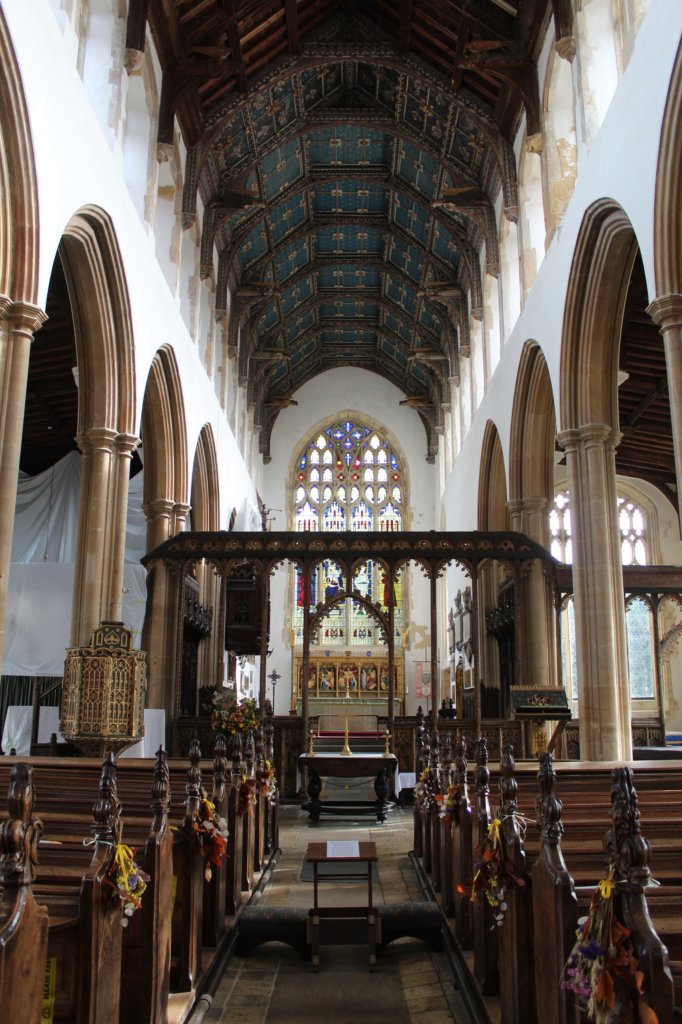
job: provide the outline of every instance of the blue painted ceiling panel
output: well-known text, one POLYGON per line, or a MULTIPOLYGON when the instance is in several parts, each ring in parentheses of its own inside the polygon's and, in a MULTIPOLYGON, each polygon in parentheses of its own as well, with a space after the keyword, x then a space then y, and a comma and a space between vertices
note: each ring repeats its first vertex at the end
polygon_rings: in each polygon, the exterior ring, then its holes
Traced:
POLYGON ((308 211, 305 196, 299 195, 273 209, 269 215, 270 230, 273 244, 277 245, 289 234, 305 222, 308 215, 308 211))
POLYGON ((384 187, 363 181, 345 180, 321 184, 316 187, 313 194, 313 209, 316 214, 386 213, 388 206, 388 190, 384 187))
POLYGON ((408 276, 417 284, 421 281, 424 263, 424 256, 418 249, 405 243, 402 239, 394 237, 389 240, 387 252, 387 260, 408 276))
POLYGON ((318 288, 365 289, 380 291, 381 277, 379 270, 375 267, 352 264, 345 264, 338 266, 331 265, 322 267, 318 273, 318 288))
POLYGON ((239 259, 242 269, 246 270, 254 263, 266 254, 269 248, 269 243, 265 227, 261 222, 251 232, 240 246, 239 253, 239 259))
POLYGON ((309 250, 307 238, 303 237, 298 239, 278 252, 274 259, 276 280, 280 285, 295 273, 303 268, 310 260, 309 250))
POLYGON ((373 129, 347 125, 339 125, 311 132, 308 137, 308 157, 311 167, 320 166, 390 166, 390 138, 386 133, 373 129))
POLYGON ((284 315, 288 317, 294 312, 297 307, 311 298, 314 293, 314 282, 312 276, 298 280, 295 284, 288 288, 284 288, 281 293, 280 301, 284 315))
POLYGON ((430 219, 426 208, 421 206, 405 195, 396 194, 393 205, 393 221, 413 236, 426 247, 428 242, 430 219))
POLYGON ((276 148, 264 156, 261 162, 261 170, 266 200, 273 200, 287 185, 303 177, 303 162, 301 146, 299 138, 294 138, 283 145, 276 148))
POLYGON ((347 224, 320 228, 316 231, 315 238, 316 250, 318 254, 348 254, 367 253, 379 256, 383 255, 384 245, 384 232, 378 228, 371 226, 364 228, 355 224, 347 224))

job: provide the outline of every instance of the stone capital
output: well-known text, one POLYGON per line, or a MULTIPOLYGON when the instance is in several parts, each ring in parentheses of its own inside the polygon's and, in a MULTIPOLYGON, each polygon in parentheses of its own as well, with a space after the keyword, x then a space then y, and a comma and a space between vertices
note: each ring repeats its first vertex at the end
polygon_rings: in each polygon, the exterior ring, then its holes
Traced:
POLYGON ((539 513, 545 511, 549 504, 548 499, 542 495, 537 497, 530 497, 510 499, 507 503, 507 507, 510 513, 539 513))
POLYGON ((176 503, 170 499, 161 498, 157 498, 141 506, 147 520, 151 522, 161 519, 171 519, 176 503))
POLYGON ((115 446, 118 454, 123 456, 132 457, 133 452, 138 448, 141 443, 141 439, 137 435, 125 433, 119 433, 115 440, 115 446))
POLYGON ((76 441, 81 451, 84 455, 91 454, 96 451, 103 451, 109 454, 113 454, 115 445, 118 437, 118 432, 112 429, 104 427, 93 427, 76 436, 76 441))
POLYGON ((648 314, 661 329, 662 333, 676 327, 682 327, 682 293, 673 293, 655 298, 645 310, 648 314))
POLYGON ((2 295, 0 299, 0 319, 7 321, 11 327, 9 331, 33 335, 48 319, 47 314, 40 308, 30 303, 21 301, 12 301, 9 297, 2 295))
POLYGON ((580 448, 587 448, 599 446, 609 449, 615 450, 623 435, 608 424, 600 423, 589 423, 575 428, 571 428, 557 433, 556 438, 561 447, 568 453, 576 451, 580 448))

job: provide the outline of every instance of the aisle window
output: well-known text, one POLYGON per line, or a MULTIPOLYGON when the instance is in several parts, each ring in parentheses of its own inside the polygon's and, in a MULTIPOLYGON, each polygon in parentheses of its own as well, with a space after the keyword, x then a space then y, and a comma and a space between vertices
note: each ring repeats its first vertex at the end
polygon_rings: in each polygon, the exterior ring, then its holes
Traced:
MULTIPOLYGON (((629 673, 631 699, 635 702, 655 700, 655 663, 653 610, 648 600, 639 596, 631 596, 626 603, 626 619, 629 673)), ((618 508, 622 565, 648 565, 648 540, 646 517, 641 507, 630 498, 619 496, 618 508)), ((557 493, 549 514, 551 554, 565 564, 572 564, 571 511, 569 491, 563 490, 557 493)), ((577 703, 578 693, 573 595, 563 602, 561 617, 561 644, 562 682, 570 699, 577 703)))

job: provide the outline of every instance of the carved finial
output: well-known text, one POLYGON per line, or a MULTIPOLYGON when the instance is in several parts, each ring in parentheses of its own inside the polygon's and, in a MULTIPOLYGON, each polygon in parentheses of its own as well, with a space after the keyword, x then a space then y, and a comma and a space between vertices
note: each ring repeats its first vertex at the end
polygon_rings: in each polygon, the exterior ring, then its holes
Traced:
POLYGON ((240 732, 236 732, 233 736, 232 755, 232 775, 241 777, 243 771, 242 764, 242 741, 240 732))
POLYGON ((457 738, 456 746, 455 765, 455 784, 462 789, 467 786, 467 745, 465 736, 461 733, 457 738))
POLYGON ((161 745, 156 755, 153 778, 151 806, 155 817, 168 814, 170 805, 170 778, 166 752, 161 745))
POLYGON ((612 828, 607 835, 607 845, 611 861, 614 865, 617 881, 625 883, 626 887, 636 892, 650 880, 650 871, 648 865, 651 849, 648 840, 642 835, 640 827, 640 816, 632 769, 628 768, 616 768, 612 771, 611 804, 612 828))
POLYGON ((120 818, 121 806, 117 794, 116 765, 114 753, 110 751, 102 765, 99 787, 99 797, 93 808, 93 824, 91 828, 98 840, 113 843, 118 841, 120 833, 120 818))
POLYGON ((263 719, 261 718, 255 731, 255 760, 256 768, 259 772, 264 768, 264 730, 263 719))
POLYGON ((500 792, 500 813, 505 816, 512 815, 516 812, 518 785, 514 777, 515 763, 513 755, 513 747, 509 744, 505 744, 503 748, 500 763, 500 771, 501 775, 499 784, 500 792))
POLYGON ((437 772, 439 765, 439 737, 438 732, 434 729, 431 733, 430 751, 429 766, 433 772, 437 772))
POLYGON ((0 881, 6 888, 17 888, 31 884, 35 876, 34 866, 38 863, 37 850, 43 830, 41 821, 32 821, 34 794, 32 779, 32 767, 20 762, 12 767, 8 792, 8 802, 9 818, 0 825, 0 881))
POLYGON ((225 738, 220 732, 216 738, 214 750, 213 777, 213 785, 212 800, 216 807, 221 807, 224 799, 228 764, 225 738))
POLYGON ((247 774, 250 776, 253 774, 255 758, 255 744, 253 731, 249 730, 246 737, 244 749, 244 757, 247 774))
POLYGON ((536 800, 536 809, 539 829, 543 840, 547 845, 557 846, 564 831, 562 821, 563 803, 556 795, 556 773, 553 767, 552 753, 544 752, 539 755, 540 765, 538 775, 540 794, 536 800))
POLYGON ((191 742, 189 752, 190 767, 187 773, 188 781, 186 785, 186 791, 188 798, 200 799, 201 795, 202 775, 200 765, 201 755, 201 751, 198 739, 194 738, 191 742))

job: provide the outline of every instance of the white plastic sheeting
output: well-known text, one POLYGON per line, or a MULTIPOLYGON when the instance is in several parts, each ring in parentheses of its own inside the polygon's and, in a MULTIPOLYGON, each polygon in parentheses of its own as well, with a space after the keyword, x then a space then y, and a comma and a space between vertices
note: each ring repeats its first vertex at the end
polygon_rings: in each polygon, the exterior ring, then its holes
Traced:
MULTIPOLYGON (((49 469, 33 477, 21 475, 19 480, 9 585, 4 658, 1 669, 3 675, 59 676, 63 674, 65 652, 69 645, 82 457, 73 451, 49 469)), ((139 646, 146 605, 146 570, 139 564, 146 548, 146 522, 142 509, 144 473, 140 472, 130 481, 128 507, 122 605, 122 619, 135 633, 135 645, 139 646)))

